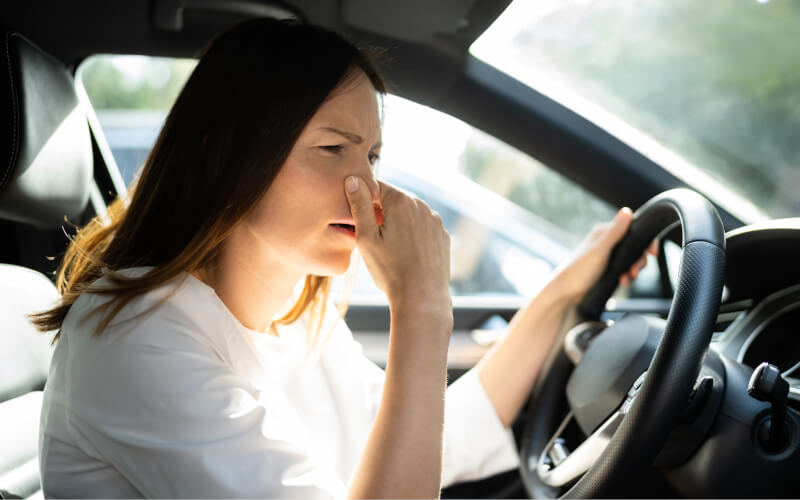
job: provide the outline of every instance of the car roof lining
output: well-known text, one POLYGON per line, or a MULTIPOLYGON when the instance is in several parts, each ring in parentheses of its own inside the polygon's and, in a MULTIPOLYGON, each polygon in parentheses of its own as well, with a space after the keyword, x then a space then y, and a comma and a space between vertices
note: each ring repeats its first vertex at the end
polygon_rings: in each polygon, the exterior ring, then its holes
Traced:
POLYGON ((0 19, 27 36, 69 66, 98 51, 128 54, 143 54, 176 57, 192 57, 214 36, 248 17, 246 4, 278 7, 286 11, 293 11, 302 20, 325 27, 350 36, 357 42, 371 42, 390 47, 406 45, 449 46, 448 54, 457 58, 463 57, 471 44, 509 4, 511 0, 437 0, 437 4, 452 7, 431 9, 428 0, 405 0, 401 10, 395 0, 366 0, 373 7, 359 18, 344 15, 365 0, 296 0, 277 2, 262 0, 130 0, 110 2, 103 0, 83 0, 78 10, 73 3, 53 0, 28 0, 17 2, 3 2, 0 6, 0 19), (178 32, 157 28, 157 13, 166 9, 181 11, 184 19, 183 29, 178 32), (455 27, 451 17, 455 13, 464 19, 455 27), (390 37, 381 34, 380 29, 388 29, 394 34, 390 37), (216 4, 220 8, 207 8, 216 4), (428 27, 421 31, 419 25, 428 27))

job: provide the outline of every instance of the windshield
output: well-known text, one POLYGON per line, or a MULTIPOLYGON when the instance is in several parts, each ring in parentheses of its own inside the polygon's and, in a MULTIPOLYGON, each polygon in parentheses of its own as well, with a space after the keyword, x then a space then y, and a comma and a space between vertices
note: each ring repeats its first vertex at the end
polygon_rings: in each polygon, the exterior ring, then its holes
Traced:
POLYGON ((516 0, 470 48, 474 55, 598 124, 698 189, 744 221, 800 215, 800 65, 794 40, 800 39, 800 2, 780 1, 699 2, 694 0, 663 0, 643 3, 627 0, 516 0))

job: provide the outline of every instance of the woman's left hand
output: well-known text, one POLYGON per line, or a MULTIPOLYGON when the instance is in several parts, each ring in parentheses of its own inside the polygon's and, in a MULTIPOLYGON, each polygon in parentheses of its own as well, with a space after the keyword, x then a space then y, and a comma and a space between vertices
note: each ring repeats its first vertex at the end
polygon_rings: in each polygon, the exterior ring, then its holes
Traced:
MULTIPOLYGON (((567 264, 558 268, 545 288, 526 305, 518 311, 510 323, 508 334, 501 338, 479 363, 477 368, 481 383, 503 424, 508 427, 513 423, 529 395, 534 382, 553 347, 553 343, 559 341, 559 333, 572 326, 580 318, 574 314, 575 308, 600 277, 605 269, 613 249, 628 231, 633 215, 630 209, 622 208, 612 221, 595 226, 567 264), (513 366, 513 376, 508 375, 513 366)), ((637 276, 646 263, 646 253, 619 280, 626 285, 637 276)), ((658 247, 653 245, 649 251, 654 253, 658 247)))
MULTIPOLYGON (((633 217, 631 210, 627 207, 620 209, 612 221, 607 222, 596 225, 576 251, 575 255, 568 264, 557 271, 551 285, 556 287, 572 302, 577 304, 600 277, 608 262, 612 250, 627 232, 633 217)), ((629 285, 638 275, 647 262, 647 254, 657 255, 658 247, 657 241, 654 241, 640 259, 635 262, 628 271, 620 277, 620 284, 629 285)))

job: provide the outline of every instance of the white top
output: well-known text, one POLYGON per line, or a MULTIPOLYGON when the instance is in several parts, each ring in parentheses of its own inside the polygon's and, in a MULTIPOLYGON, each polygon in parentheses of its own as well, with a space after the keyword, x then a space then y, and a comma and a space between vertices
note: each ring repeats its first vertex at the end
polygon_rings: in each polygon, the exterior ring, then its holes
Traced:
MULTIPOLYGON (((187 273, 180 278, 129 303, 99 337, 90 336, 102 315, 85 316, 107 298, 86 293, 75 302, 64 322, 60 340, 56 346, 44 395, 39 445, 42 488, 46 497, 305 497, 343 497, 376 415, 385 373, 365 357, 343 320, 338 321, 329 341, 315 356, 307 357, 304 320, 279 328, 280 338, 246 329, 228 310, 212 289, 187 273)), ((518 459, 511 432, 503 427, 473 369, 446 390, 443 484, 480 478, 518 466, 518 459)), ((331 311, 328 326, 337 316, 331 311)))

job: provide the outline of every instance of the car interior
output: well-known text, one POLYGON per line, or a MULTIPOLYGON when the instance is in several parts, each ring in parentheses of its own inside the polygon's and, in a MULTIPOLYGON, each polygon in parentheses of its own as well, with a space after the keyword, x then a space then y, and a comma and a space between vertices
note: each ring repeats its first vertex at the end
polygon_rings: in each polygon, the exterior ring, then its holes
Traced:
MULTIPOLYGON (((584 321, 562 335, 513 428, 520 452, 520 469, 477 481, 454 485, 442 491, 442 498, 595 497, 800 497, 800 336, 797 325, 800 315, 800 213, 751 219, 702 183, 696 183, 605 125, 475 56, 469 49, 510 6, 512 0, 281 0, 140 0, 59 2, 52 0, 11 0, 0 4, 4 76, 0 77, 0 339, 0 498, 42 497, 37 456, 40 406, 52 348, 49 335, 38 334, 25 315, 45 309, 58 298, 54 273, 73 233, 128 190, 108 137, 76 73, 83 62, 99 53, 192 59, 215 35, 248 18, 266 16, 320 25, 344 34, 359 45, 384 49, 379 65, 393 95, 450 115, 542 163, 612 207, 633 207, 636 220, 614 253, 604 275, 579 307, 584 321), (619 295, 618 278, 657 237, 660 254, 650 262, 649 276, 619 295)), ((451 381, 475 364, 524 301, 479 294, 454 301, 454 330, 447 370, 451 381)), ((346 321, 373 361, 384 364, 390 312, 385 302, 352 300, 346 321)), ((433 182, 417 189, 423 199, 449 187, 433 182)), ((495 223, 509 239, 528 230, 495 223)))

